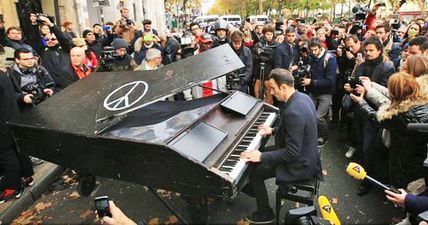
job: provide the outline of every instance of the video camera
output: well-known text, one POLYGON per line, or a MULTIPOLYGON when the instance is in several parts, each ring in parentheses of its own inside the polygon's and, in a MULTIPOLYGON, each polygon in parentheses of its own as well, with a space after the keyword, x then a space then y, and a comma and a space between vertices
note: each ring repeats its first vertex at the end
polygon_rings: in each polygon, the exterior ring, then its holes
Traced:
POLYGON ((49 83, 41 85, 29 85, 25 88, 22 90, 29 94, 32 94, 33 96, 32 98, 31 96, 32 102, 35 106, 36 105, 47 99, 49 97, 44 91, 44 89, 48 88, 52 88, 54 85, 53 81, 49 83))
POLYGON ((37 23, 40 23, 38 24, 45 22, 39 18, 41 17, 39 16, 42 16, 47 18, 51 21, 50 22, 54 23, 54 19, 55 20, 53 16, 50 16, 46 14, 42 13, 36 13, 37 20, 36 18, 37 23))
POLYGON ((100 71, 110 71, 112 66, 114 66, 117 56, 118 56, 113 46, 105 46, 102 51, 101 54, 100 67, 100 71))
POLYGON ((293 72, 293 76, 295 81, 295 85, 296 87, 300 86, 300 84, 304 78, 308 78, 311 76, 310 72, 311 66, 308 64, 305 65, 303 62, 304 61, 299 61, 298 65, 298 69, 293 72))
POLYGON ((261 52, 259 54, 259 58, 261 62, 273 61, 273 56, 274 50, 276 46, 274 45, 269 45, 271 46, 263 47, 261 48, 261 52))
POLYGON ((245 76, 245 74, 240 74, 235 72, 231 72, 231 73, 226 74, 226 86, 227 90, 239 90, 240 88, 243 84, 243 79, 245 76))

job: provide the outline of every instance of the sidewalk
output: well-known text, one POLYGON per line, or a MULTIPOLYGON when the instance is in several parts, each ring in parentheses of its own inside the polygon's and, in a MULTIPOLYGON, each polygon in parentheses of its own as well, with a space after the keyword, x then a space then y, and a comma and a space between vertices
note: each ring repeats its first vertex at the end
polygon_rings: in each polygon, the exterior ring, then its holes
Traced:
POLYGON ((55 164, 50 163, 45 161, 43 164, 34 167, 35 174, 33 177, 35 181, 35 186, 25 188, 24 192, 19 199, 10 200, 0 205, 0 224, 9 224, 16 218, 24 211, 31 206, 46 189, 63 171, 63 168, 55 164))

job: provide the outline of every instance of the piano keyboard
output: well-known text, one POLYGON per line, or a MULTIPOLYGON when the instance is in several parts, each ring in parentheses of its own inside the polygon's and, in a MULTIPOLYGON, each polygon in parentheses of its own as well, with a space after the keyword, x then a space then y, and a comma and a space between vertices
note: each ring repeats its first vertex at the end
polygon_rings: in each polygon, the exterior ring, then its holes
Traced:
POLYGON ((234 179, 235 181, 240 179, 240 178, 245 171, 248 166, 246 162, 240 159, 241 152, 246 151, 250 151, 255 149, 259 149, 263 136, 259 134, 258 129, 258 125, 265 124, 267 127, 272 125, 276 115, 276 113, 267 112, 263 112, 261 115, 238 144, 235 148, 223 162, 220 166, 218 170, 222 171, 234 179))

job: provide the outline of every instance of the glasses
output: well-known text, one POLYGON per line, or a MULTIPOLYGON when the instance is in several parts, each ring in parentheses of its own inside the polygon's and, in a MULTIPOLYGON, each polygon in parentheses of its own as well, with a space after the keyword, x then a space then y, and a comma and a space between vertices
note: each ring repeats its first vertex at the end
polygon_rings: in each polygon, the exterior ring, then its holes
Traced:
POLYGON ((55 38, 47 38, 48 41, 54 41, 58 39, 55 38))

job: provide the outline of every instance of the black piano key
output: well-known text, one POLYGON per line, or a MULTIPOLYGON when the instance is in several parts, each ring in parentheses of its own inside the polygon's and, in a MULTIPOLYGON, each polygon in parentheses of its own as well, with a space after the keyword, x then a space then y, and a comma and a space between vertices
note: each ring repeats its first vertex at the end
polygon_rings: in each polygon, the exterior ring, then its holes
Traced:
POLYGON ((220 171, 231 172, 232 170, 233 169, 220 167, 219 169, 220 171))

